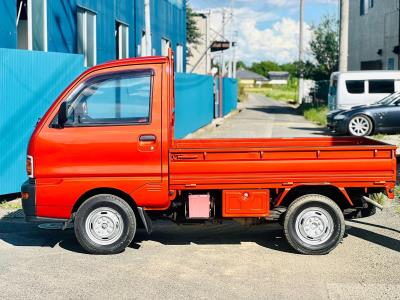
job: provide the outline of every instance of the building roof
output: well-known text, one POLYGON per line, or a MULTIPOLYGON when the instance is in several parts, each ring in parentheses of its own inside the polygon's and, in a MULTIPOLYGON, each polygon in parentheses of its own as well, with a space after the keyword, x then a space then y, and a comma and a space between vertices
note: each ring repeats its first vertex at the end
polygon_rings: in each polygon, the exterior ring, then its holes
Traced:
POLYGON ((269 80, 265 77, 257 73, 247 70, 243 69, 239 69, 237 72, 237 78, 246 80, 268 81, 266 80, 269 80))
POLYGON ((284 71, 270 71, 272 72, 268 72, 268 76, 270 80, 288 80, 289 78, 289 73, 284 71))
POLYGON ((289 73, 285 71, 271 71, 267 73, 269 74, 267 75, 278 76, 287 76, 285 75, 289 76, 289 73))

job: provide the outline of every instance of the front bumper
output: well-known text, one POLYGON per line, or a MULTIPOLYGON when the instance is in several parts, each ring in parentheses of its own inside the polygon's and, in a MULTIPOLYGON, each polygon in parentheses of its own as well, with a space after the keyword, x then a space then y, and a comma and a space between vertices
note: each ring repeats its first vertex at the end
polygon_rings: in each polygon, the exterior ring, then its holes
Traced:
POLYGON ((37 214, 36 213, 36 183, 34 179, 28 179, 23 183, 21 187, 21 191, 22 193, 26 193, 29 195, 27 199, 22 199, 22 204, 25 216, 26 221, 31 221, 35 220, 37 214))
POLYGON ((347 120, 335 120, 332 118, 328 118, 327 121, 327 128, 331 131, 338 134, 347 134, 348 129, 347 128, 347 120))
POLYGON ((28 193, 29 196, 26 198, 21 200, 25 216, 25 220, 28 222, 66 222, 70 220, 66 219, 53 218, 43 217, 38 217, 37 210, 36 187, 36 183, 35 179, 30 178, 23 183, 21 187, 21 193, 28 193))

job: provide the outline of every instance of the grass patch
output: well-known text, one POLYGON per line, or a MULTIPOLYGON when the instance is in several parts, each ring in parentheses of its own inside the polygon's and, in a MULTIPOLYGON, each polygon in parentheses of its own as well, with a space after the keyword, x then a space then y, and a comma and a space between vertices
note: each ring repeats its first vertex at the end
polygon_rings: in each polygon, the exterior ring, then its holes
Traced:
POLYGON ((384 134, 377 134, 373 136, 373 138, 380 141, 385 140, 383 139, 387 136, 384 134))
POLYGON ((317 124, 324 126, 326 126, 327 123, 326 116, 329 110, 328 110, 327 106, 313 107, 315 106, 307 105, 301 105, 300 109, 306 119, 317 124))
POLYGON ((395 200, 394 198, 395 204, 395 212, 399 214, 400 214, 400 186, 395 186, 394 192, 395 196, 395 200))
POLYGON ((287 85, 267 85, 262 87, 258 87, 246 88, 246 91, 249 92, 256 93, 260 93, 266 96, 275 100, 283 101, 293 103, 297 103, 297 80, 291 79, 287 85))
POLYGON ((5 201, 1 203, 0 204, 0 208, 7 209, 22 209, 22 206, 21 201, 11 201, 9 202, 5 201))
POLYGON ((244 102, 246 100, 248 95, 247 92, 246 88, 242 85, 239 84, 238 93, 239 102, 244 102))

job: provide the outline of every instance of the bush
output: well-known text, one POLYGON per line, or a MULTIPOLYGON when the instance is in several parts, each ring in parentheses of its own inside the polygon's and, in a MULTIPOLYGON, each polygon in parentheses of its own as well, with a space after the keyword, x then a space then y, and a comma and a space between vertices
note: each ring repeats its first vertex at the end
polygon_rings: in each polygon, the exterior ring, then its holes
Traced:
POLYGON ((306 119, 313 122, 323 126, 326 126, 327 122, 326 120, 326 116, 328 112, 328 110, 327 106, 319 106, 319 107, 308 104, 304 104, 299 107, 300 110, 303 114, 306 119))

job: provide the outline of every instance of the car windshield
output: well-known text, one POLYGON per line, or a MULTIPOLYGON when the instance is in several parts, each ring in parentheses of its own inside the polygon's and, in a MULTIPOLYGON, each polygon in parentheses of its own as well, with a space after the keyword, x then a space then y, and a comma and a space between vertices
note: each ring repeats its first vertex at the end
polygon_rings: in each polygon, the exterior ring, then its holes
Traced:
POLYGON ((375 103, 375 104, 384 105, 389 105, 396 101, 400 98, 400 92, 396 92, 382 99, 375 103))

